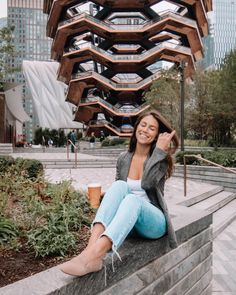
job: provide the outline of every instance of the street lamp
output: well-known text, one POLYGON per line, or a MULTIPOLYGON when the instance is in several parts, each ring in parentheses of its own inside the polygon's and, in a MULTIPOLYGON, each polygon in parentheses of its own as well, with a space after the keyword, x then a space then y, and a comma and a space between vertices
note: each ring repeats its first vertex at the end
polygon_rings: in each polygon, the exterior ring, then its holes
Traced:
POLYGON ((187 65, 187 63, 183 61, 181 61, 178 68, 180 76, 180 131, 181 147, 181 151, 184 151, 184 113, 185 95, 185 68, 187 65))

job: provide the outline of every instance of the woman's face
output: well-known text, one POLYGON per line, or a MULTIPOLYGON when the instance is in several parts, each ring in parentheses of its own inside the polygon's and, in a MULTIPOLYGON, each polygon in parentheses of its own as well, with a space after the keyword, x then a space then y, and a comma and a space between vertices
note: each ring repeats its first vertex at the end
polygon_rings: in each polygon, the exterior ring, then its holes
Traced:
POLYGON ((159 127, 159 125, 156 119, 151 115, 147 115, 141 120, 137 127, 136 132, 137 143, 144 144, 150 144, 157 138, 159 127))

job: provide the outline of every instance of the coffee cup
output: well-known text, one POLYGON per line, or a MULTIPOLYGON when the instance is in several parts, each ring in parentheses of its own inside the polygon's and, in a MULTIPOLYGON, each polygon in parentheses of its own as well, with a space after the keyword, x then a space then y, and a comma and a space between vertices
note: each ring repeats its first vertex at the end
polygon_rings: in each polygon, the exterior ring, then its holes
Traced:
POLYGON ((101 184, 99 183, 91 183, 89 184, 88 185, 88 198, 90 202, 91 207, 94 208, 98 208, 100 204, 101 194, 101 184))

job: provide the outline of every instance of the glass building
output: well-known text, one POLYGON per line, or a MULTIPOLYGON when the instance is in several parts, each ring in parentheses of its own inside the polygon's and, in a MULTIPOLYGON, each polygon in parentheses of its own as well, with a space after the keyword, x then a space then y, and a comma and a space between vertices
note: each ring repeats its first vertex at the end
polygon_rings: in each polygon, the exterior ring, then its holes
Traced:
POLYGON ((218 66, 221 64, 225 56, 225 54, 236 48, 236 0, 213 0, 213 14, 214 36, 214 57, 215 65, 218 66))
POLYGON ((47 16, 43 12, 43 0, 8 0, 8 25, 15 25, 14 38, 15 55, 10 58, 9 61, 10 66, 21 70, 11 75, 10 82, 15 82, 23 85, 23 105, 27 113, 30 117, 32 121, 25 123, 23 132, 25 135, 28 142, 32 141, 35 127, 38 125, 38 120, 34 111, 31 93, 28 87, 25 83, 25 80, 21 69, 23 60, 31 60, 46 61, 50 60, 51 39, 46 37, 46 30, 47 16))
POLYGON ((0 29, 6 26, 7 26, 7 17, 4 17, 0 18, 0 29))
POLYGON ((236 48, 236 0, 213 0, 213 11, 209 15, 210 31, 210 35, 204 38, 203 40, 205 51, 205 57, 201 64, 206 68, 211 68, 213 67, 218 68, 223 61, 224 58, 227 53, 236 48))

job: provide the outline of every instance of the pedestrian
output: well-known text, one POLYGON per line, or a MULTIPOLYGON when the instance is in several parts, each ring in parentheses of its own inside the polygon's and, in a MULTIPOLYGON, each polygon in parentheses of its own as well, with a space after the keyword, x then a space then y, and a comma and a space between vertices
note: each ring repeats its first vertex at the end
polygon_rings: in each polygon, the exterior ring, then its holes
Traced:
POLYGON ((53 146, 53 141, 50 137, 48 141, 48 146, 51 147, 53 146))
POLYGON ((100 136, 100 142, 102 143, 105 138, 105 135, 103 131, 101 131, 100 136))
POLYGON ((135 124, 128 151, 121 153, 117 161, 116 176, 116 180, 106 192, 98 209, 94 220, 91 227, 91 236, 87 246, 81 254, 60 266, 61 270, 66 273, 71 275, 82 276, 88 273, 101 270, 103 263, 103 259, 108 251, 111 250, 119 256, 117 250, 129 234, 135 234, 143 238, 150 239, 157 239, 167 234, 170 247, 174 248, 177 247, 176 237, 172 225, 164 197, 164 186, 166 178, 171 176, 173 169, 173 164, 172 155, 178 147, 178 137, 167 121, 157 111, 150 111, 139 116, 135 124))
POLYGON ((91 136, 89 140, 90 144, 90 148, 94 148, 95 144, 95 140, 96 140, 94 132, 93 133, 92 131, 91 136))
POLYGON ((71 152, 74 153, 75 151, 74 146, 76 142, 76 137, 75 130, 72 130, 71 134, 70 132, 70 139, 72 143, 71 146, 71 152))

